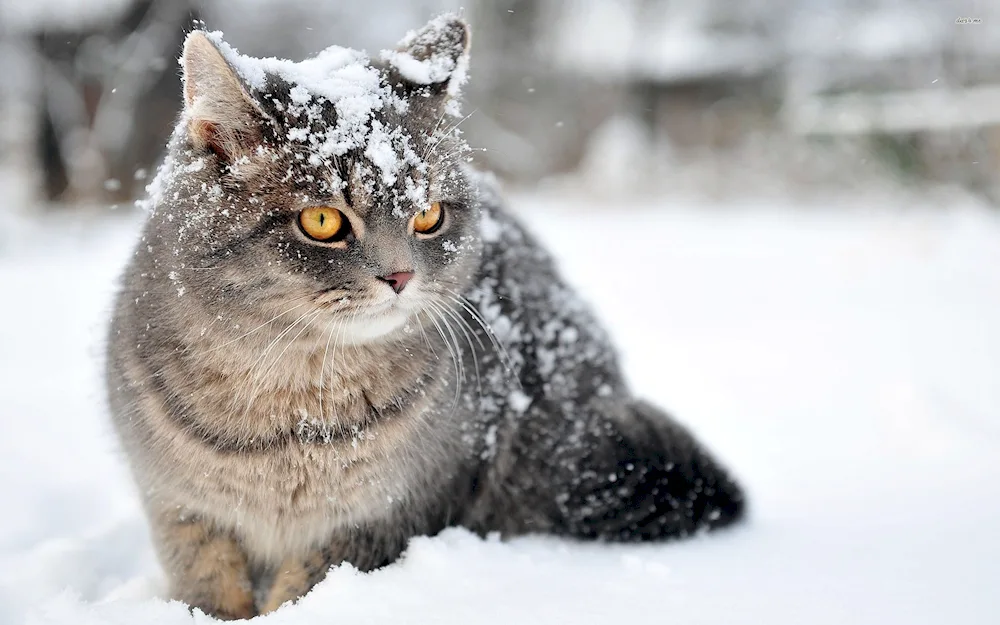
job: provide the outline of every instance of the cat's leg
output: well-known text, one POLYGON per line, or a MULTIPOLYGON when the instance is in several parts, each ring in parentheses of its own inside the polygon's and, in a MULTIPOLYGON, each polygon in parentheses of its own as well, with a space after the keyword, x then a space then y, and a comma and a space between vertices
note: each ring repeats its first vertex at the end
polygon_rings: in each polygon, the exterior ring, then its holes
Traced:
POLYGON ((289 557, 284 559, 276 571, 273 582, 260 609, 260 614, 266 614, 275 610, 286 602, 295 600, 304 595, 317 583, 324 577, 331 564, 330 559, 330 554, 324 550, 318 550, 304 557, 289 557))
POLYGON ((321 549, 317 549, 304 556, 286 557, 275 572, 273 581, 260 610, 261 615, 273 611, 284 604, 302 597, 316 584, 324 578, 331 567, 347 562, 359 570, 367 572, 388 564, 400 556, 409 537, 422 532, 408 527, 404 520, 397 523, 356 528, 335 536, 321 549))
POLYGON ((221 619, 249 618, 256 615, 252 585, 249 573, 247 556, 231 533, 217 528, 196 517, 181 515, 176 511, 154 513, 150 515, 154 541, 159 557, 168 577, 171 597, 221 619))
POLYGON ((745 513, 743 491, 690 433, 662 411, 644 402, 595 399, 572 415, 563 415, 555 408, 538 404, 504 431, 493 460, 480 483, 480 496, 471 511, 468 524, 479 531, 498 531, 509 534, 538 531, 592 539, 635 541, 677 537, 734 523, 745 513))

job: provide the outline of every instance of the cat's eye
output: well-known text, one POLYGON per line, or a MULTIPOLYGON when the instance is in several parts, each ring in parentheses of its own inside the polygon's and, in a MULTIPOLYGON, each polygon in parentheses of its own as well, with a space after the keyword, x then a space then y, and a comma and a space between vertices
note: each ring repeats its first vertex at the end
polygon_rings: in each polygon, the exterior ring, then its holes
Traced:
POLYGON ((428 207, 420 211, 414 216, 413 225, 414 231, 421 234, 431 234, 437 231, 441 226, 444 220, 444 210, 440 202, 434 202, 428 207))
POLYGON ((299 225, 305 235, 314 240, 321 242, 333 242, 340 241, 347 237, 351 229, 349 220, 341 211, 335 208, 326 206, 314 206, 302 210, 299 214, 299 225))

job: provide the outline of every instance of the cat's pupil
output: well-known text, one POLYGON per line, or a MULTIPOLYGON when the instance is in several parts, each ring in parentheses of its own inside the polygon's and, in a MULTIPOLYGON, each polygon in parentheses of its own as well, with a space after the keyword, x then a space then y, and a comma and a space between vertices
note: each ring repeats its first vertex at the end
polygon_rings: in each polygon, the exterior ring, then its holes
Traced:
POLYGON ((325 214, 323 213, 321 213, 319 217, 319 225, 322 227, 325 223, 325 214))

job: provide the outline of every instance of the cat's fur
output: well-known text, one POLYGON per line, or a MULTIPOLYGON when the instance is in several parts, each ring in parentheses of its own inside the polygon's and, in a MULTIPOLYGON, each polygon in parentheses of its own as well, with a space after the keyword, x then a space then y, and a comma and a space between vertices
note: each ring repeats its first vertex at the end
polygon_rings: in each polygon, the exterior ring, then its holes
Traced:
POLYGON ((395 560, 411 537, 460 524, 480 534, 542 532, 577 538, 633 541, 676 537, 733 522, 745 509, 740 489, 683 427, 629 393, 606 333, 561 278, 549 256, 503 207, 490 179, 468 170, 451 109, 463 76, 468 44, 468 29, 459 18, 443 17, 405 39, 399 50, 371 60, 357 55, 341 78, 359 81, 368 100, 334 101, 293 84, 297 65, 255 64, 200 31, 190 34, 183 56, 186 107, 150 196, 151 215, 125 275, 110 329, 108 387, 113 419, 138 483, 173 596, 221 617, 247 617, 304 594, 332 565, 346 561, 366 571, 395 560), (342 245, 317 244, 303 237, 295 221, 298 210, 313 204, 336 206, 350 218, 355 237, 342 245), (435 200, 446 205, 445 227, 430 237, 408 231, 411 215, 435 200), (415 277, 399 295, 376 277, 411 269, 415 277), (358 103, 378 104, 357 118, 358 103))

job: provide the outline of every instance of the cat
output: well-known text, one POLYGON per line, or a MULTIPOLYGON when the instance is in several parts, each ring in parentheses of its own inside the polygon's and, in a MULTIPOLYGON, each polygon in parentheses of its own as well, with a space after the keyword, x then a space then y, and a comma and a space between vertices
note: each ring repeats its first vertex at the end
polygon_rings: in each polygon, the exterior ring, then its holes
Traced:
POLYGON ((549 254, 504 206, 493 177, 473 170, 458 130, 458 104, 468 65, 469 28, 460 17, 443 14, 376 57, 335 46, 302 63, 240 56, 218 33, 190 32, 182 56, 184 107, 157 175, 149 187, 148 220, 124 274, 109 330, 107 384, 111 416, 139 490, 172 597, 220 618, 243 618, 271 611, 307 592, 332 565, 347 562, 366 572, 394 561, 414 535, 433 535, 448 526, 463 526, 481 535, 543 533, 578 539, 637 541, 674 538, 731 524, 745 515, 742 489, 689 432, 662 411, 630 394, 606 331, 562 278, 549 254))

